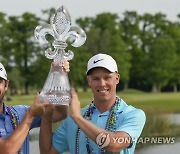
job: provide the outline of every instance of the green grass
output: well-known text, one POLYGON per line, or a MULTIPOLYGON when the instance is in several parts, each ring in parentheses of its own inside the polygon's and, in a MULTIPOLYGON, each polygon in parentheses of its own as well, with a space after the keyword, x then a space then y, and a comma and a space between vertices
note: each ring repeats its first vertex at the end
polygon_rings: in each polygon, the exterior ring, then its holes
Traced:
POLYGON ((31 105, 33 103, 35 96, 36 95, 16 95, 14 96, 10 96, 10 98, 11 100, 6 102, 6 104, 10 106, 11 105, 20 105, 18 104, 27 105, 31 105))
MULTIPOLYGON (((150 111, 154 112, 171 113, 180 113, 180 92, 176 93, 172 93, 168 92, 164 93, 148 93, 130 89, 130 90, 118 92, 117 95, 121 97, 127 104, 132 105, 138 108, 140 108, 146 111, 150 112, 150 111)), ((20 95, 12 96, 11 98, 12 100, 7 102, 7 105, 12 105, 23 104, 28 105, 32 104, 34 99, 35 95, 31 94, 32 95, 20 95)), ((81 102, 81 105, 84 106, 88 104, 92 101, 93 96, 90 90, 86 91, 88 92, 78 92, 79 97, 81 102)))
POLYGON ((138 108, 140 108, 146 111, 158 112, 172 113, 180 113, 180 92, 176 93, 168 93, 170 92, 162 93, 143 93, 145 92, 139 93, 141 92, 135 93, 121 92, 117 94, 127 102, 127 103, 132 105, 138 108))
MULTIPOLYGON (((130 89, 130 90, 118 92, 117 95, 121 97, 128 104, 144 110, 146 114, 146 124, 142 134, 142 136, 175 136, 179 137, 180 136, 179 129, 180 126, 172 125, 169 120, 164 118, 165 117, 161 117, 161 113, 180 113, 180 92, 176 93, 148 93, 136 90, 130 89)), ((14 105, 21 104, 28 105, 32 104, 35 96, 35 93, 27 96, 23 95, 19 95, 13 96, 11 98, 12 100, 7 102, 7 105, 14 105)), ((79 91, 78 94, 81 104, 82 107, 88 104, 92 101, 93 96, 91 91, 89 89, 87 92, 83 92, 79 91)), ((59 123, 55 123, 53 128, 56 129, 59 125, 59 123)), ((139 148, 143 145, 138 145, 139 148)))

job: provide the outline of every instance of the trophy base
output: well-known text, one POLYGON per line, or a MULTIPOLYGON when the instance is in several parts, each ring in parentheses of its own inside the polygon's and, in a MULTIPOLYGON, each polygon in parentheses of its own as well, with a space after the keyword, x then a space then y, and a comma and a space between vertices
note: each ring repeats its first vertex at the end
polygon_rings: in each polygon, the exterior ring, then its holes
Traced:
POLYGON ((63 96, 59 97, 56 95, 44 95, 40 94, 40 99, 39 97, 40 101, 44 101, 54 105, 64 105, 69 106, 70 100, 71 100, 70 96, 63 96))

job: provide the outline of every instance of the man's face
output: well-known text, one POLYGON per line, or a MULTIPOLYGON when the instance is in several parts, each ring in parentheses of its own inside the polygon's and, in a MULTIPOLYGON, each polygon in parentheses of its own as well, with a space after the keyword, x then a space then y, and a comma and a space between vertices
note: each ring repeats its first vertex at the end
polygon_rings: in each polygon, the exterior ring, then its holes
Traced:
POLYGON ((9 81, 5 81, 4 79, 0 78, 0 105, 2 103, 5 93, 7 90, 8 89, 8 85, 9 81))
POLYGON ((88 83, 91 88, 94 95, 94 100, 97 101, 101 101, 106 102, 112 99, 116 96, 116 86, 119 82, 120 78, 120 76, 119 74, 110 72, 106 69, 98 67, 99 68, 94 68, 90 74, 90 75, 87 76, 88 83))

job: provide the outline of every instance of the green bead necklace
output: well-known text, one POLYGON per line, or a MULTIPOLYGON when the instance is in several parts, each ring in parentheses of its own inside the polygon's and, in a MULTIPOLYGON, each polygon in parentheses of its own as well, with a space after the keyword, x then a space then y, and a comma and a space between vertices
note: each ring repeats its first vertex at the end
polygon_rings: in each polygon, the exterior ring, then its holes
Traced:
MULTIPOLYGON (((121 99, 118 97, 116 97, 116 100, 114 104, 110 109, 109 112, 110 110, 110 112, 107 119, 105 127, 105 130, 112 132, 115 132, 116 130, 116 121, 118 120, 117 111, 120 105, 121 99)), ((94 109, 94 102, 92 101, 85 113, 83 117, 88 120, 91 121, 92 119, 92 117, 94 109)), ((76 154, 79 154, 79 143, 80 131, 81 131, 79 127, 78 127, 76 135, 76 154)), ((90 154, 92 152, 89 145, 89 139, 86 135, 86 143, 87 153, 90 154)), ((101 154, 104 154, 105 152, 105 150, 103 149, 101 149, 101 154)))

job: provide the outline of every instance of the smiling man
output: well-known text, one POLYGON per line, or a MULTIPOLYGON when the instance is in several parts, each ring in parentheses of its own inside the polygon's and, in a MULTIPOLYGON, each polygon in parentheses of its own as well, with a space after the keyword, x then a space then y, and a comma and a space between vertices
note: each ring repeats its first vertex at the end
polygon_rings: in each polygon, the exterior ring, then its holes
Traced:
MULTIPOLYGON (((48 104, 40 102, 39 95, 38 93, 36 97, 33 104, 31 106, 19 105, 7 106, 4 100, 5 93, 7 92, 8 88, 9 82, 6 71, 3 65, 3 64, 0 63, 0 154, 29 154, 29 131, 34 128, 39 127, 41 122, 41 116, 44 112, 48 104)), ((65 118, 67 108, 65 107, 56 107, 54 108, 53 117, 53 122, 56 122, 65 118)), ((65 72, 69 72, 69 62, 65 61, 64 63, 63 61, 63 68, 65 72)), ((53 63, 52 67, 57 66, 55 65, 57 64, 53 63)))
POLYGON ((88 61, 86 74, 88 83, 92 90, 94 98, 90 104, 81 110, 79 100, 76 92, 72 89, 72 99, 71 103, 69 107, 69 115, 59 128, 55 132, 52 137, 52 129, 51 122, 50 113, 44 116, 41 124, 40 141, 40 145, 41 153, 44 154, 48 153, 55 154, 62 153, 69 150, 71 154, 92 154, 114 153, 113 152, 120 154, 133 154, 135 149, 136 144, 135 140, 139 137, 141 133, 145 123, 145 115, 143 111, 135 108, 126 104, 120 97, 116 95, 116 87, 120 80, 120 75, 118 74, 118 70, 116 62, 111 56, 104 54, 97 54, 88 61), (48 138, 52 138, 52 142, 48 138))

